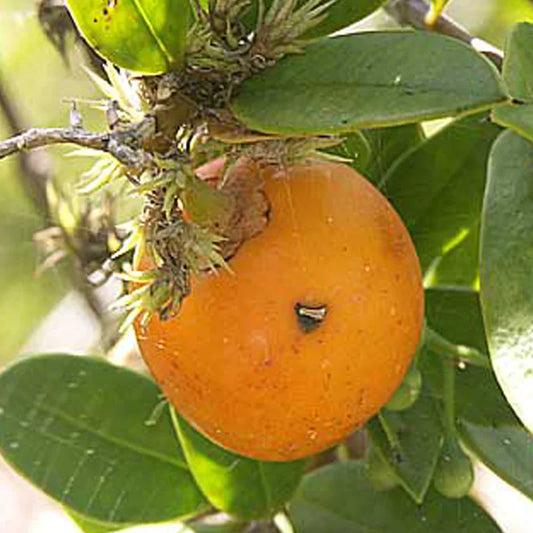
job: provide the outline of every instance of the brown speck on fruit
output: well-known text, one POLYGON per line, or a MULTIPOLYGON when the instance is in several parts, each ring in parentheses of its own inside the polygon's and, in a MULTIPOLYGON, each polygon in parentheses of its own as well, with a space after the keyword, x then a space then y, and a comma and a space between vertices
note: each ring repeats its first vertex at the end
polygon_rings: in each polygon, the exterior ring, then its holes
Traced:
POLYGON ((323 322, 327 314, 327 305, 313 306, 308 306, 298 302, 294 305, 294 309, 298 321, 298 325, 304 333, 309 333, 317 329, 323 322))

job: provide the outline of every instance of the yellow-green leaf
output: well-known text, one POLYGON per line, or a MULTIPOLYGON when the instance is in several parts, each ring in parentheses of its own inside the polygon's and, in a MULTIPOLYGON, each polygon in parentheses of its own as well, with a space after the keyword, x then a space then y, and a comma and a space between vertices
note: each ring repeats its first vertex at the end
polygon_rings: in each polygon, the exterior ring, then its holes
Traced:
POLYGON ((67 0, 67 5, 79 30, 87 41, 101 56, 119 66, 134 71, 147 74, 158 74, 180 67, 184 56, 189 8, 187 0, 67 0))

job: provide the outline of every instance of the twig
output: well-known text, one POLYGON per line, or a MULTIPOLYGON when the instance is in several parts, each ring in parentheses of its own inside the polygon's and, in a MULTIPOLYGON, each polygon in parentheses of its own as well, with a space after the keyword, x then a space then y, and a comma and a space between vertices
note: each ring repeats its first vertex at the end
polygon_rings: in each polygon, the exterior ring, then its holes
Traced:
POLYGON ((33 128, 0 143, 0 159, 16 153, 45 146, 59 144, 71 144, 103 151, 109 153, 126 166, 132 168, 139 168, 143 162, 143 151, 130 146, 133 132, 125 132, 97 133, 89 132, 81 128, 33 128))
POLYGON ((430 6, 423 0, 390 0, 384 7, 385 11, 401 25, 407 25, 419 29, 429 31, 433 31, 450 36, 468 44, 486 56, 499 68, 501 68, 503 59, 503 52, 489 43, 473 36, 465 29, 446 15, 441 15, 434 26, 428 27, 425 20, 427 14, 430 6))
POLYGON ((455 344, 450 341, 428 326, 426 324, 424 332, 424 345, 430 351, 445 358, 454 360, 458 363, 468 364, 488 370, 492 369, 489 356, 483 353, 476 348, 464 345, 455 344))
POLYGON ((6 157, 20 151, 30 150, 48 145, 64 143, 71 143, 99 150, 105 150, 109 141, 109 134, 91 134, 82 130, 75 130, 68 128, 60 128, 42 129, 34 128, 0 143, 0 158, 6 157))

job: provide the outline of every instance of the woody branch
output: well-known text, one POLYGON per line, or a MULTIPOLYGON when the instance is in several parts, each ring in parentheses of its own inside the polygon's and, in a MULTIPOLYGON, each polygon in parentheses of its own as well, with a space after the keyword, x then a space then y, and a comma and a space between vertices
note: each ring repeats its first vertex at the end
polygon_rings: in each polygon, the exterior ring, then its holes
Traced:
POLYGON ((0 143, 0 160, 15 153, 58 144, 72 144, 109 153, 126 166, 133 168, 139 168, 143 162, 143 150, 131 147, 132 132, 93 133, 80 128, 33 128, 0 143))

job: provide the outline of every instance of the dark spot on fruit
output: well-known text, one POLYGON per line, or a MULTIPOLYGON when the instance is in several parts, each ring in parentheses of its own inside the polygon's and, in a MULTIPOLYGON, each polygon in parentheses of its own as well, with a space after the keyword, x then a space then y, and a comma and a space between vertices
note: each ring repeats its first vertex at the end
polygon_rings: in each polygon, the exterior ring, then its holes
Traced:
POLYGON ((109 12, 107 8, 104 8, 103 11, 103 15, 106 16, 107 16, 109 12))
POLYGON ((97 20, 99 19, 95 18, 93 20, 94 23, 97 23, 99 21, 97 20))
POLYGON ((327 305, 310 306, 299 303, 294 304, 294 310, 298 321, 298 325, 304 333, 309 333, 317 329, 323 322, 327 314, 327 305))

